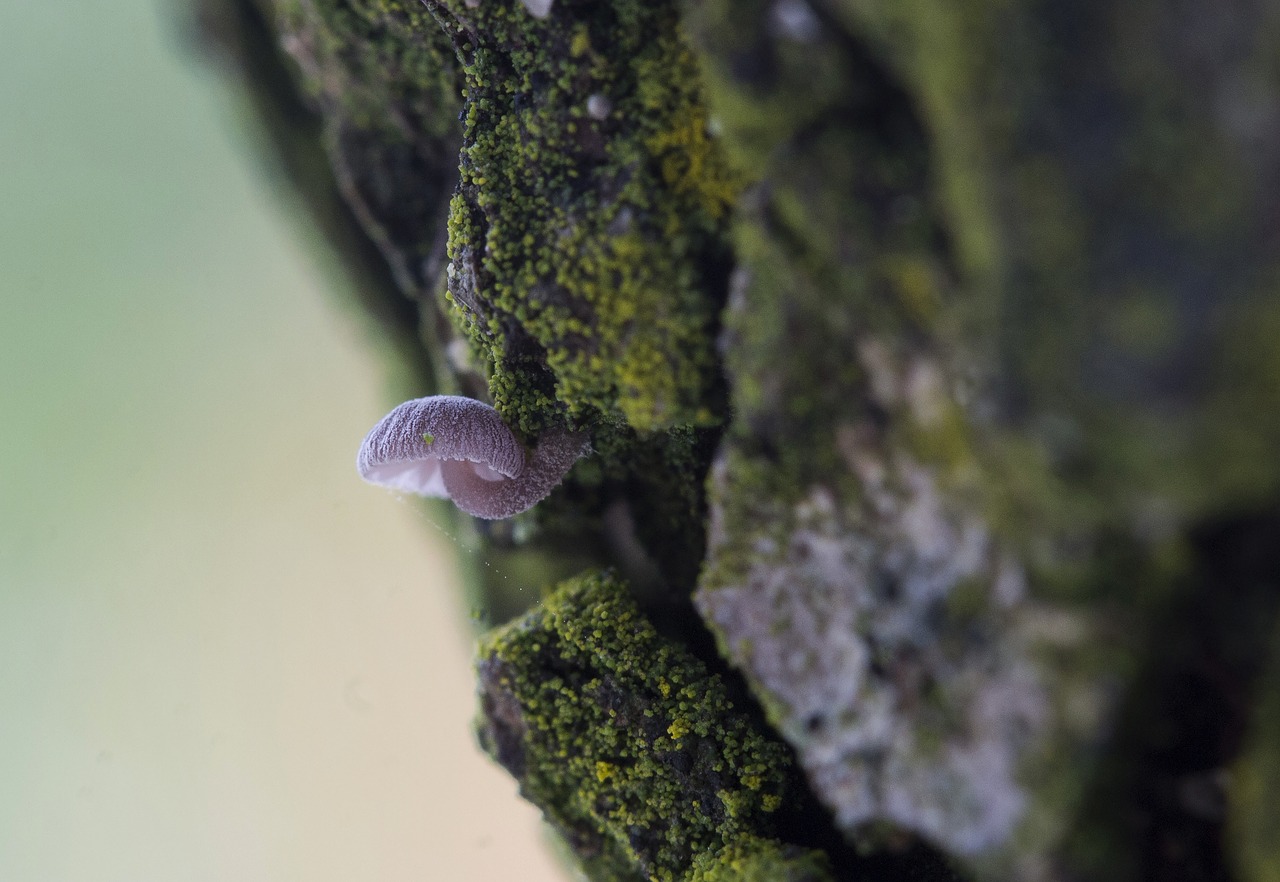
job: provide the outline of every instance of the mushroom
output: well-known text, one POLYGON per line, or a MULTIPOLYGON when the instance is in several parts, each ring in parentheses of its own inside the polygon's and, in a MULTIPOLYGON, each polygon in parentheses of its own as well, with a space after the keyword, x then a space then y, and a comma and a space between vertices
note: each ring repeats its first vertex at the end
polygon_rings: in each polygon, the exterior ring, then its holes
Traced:
POLYGON ((567 471, 588 449, 587 433, 554 428, 543 433, 529 456, 495 409, 474 399, 456 396, 433 396, 407 401, 391 411, 366 436, 357 455, 357 469, 365 481, 430 497, 449 498, 464 512, 488 520, 514 516, 532 507, 560 483, 567 471))

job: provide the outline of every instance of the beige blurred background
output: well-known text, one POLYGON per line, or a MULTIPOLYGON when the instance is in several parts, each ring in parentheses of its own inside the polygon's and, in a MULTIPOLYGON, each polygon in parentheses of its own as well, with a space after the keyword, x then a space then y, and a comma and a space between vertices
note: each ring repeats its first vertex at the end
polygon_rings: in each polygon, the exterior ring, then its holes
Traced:
POLYGON ((227 86, 180 51, 162 0, 118 0, 112 3, 0 3, 0 881, 21 882, 524 880, 564 879, 544 848, 536 811, 514 799, 514 784, 473 747, 469 628, 448 537, 433 529, 421 510, 356 480, 352 458, 363 433, 393 402, 376 342, 329 278, 298 214, 250 156, 227 86))

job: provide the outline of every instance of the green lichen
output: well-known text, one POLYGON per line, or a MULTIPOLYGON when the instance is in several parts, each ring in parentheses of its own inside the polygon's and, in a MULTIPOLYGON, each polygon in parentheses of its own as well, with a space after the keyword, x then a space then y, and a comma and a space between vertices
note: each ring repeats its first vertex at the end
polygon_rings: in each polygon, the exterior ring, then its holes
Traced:
POLYGON ((749 836, 744 836, 735 839, 717 852, 707 852, 696 859, 686 882, 830 882, 832 878, 829 863, 821 853, 785 846, 775 841, 749 836))
MULTIPOLYGON (((483 714, 480 724, 481 743, 520 781, 522 794, 539 806, 581 859, 611 868, 607 872, 669 882, 684 878, 700 855, 714 854, 746 834, 769 836, 774 816, 783 808, 790 764, 787 750, 761 733, 730 701, 719 678, 677 645, 661 638, 638 610, 622 583, 608 574, 588 574, 561 584, 534 612, 482 639, 479 664, 483 714)), ((606 875, 597 867, 593 879, 606 875)))
POLYGON ((451 203, 449 224, 450 296, 481 360, 489 367, 493 400, 509 422, 530 433, 547 424, 553 403, 577 421, 599 415, 642 431, 719 422, 718 366, 711 343, 727 268, 726 223, 739 186, 708 130, 694 56, 681 35, 676 3, 627 0, 584 6, 557 2, 546 19, 536 19, 518 2, 486 2, 471 8, 459 1, 428 3, 453 38, 465 78, 464 133, 460 186, 451 203))

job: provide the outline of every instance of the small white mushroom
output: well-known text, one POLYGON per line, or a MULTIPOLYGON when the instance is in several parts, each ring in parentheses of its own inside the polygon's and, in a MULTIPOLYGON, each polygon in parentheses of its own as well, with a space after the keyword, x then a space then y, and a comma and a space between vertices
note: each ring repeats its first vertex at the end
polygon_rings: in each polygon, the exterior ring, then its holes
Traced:
POLYGON ((568 470, 588 449, 587 433, 558 429, 545 431, 527 460, 523 447, 495 409, 476 400, 457 396, 434 396, 407 401, 390 412, 367 434, 356 458, 360 476, 371 483, 428 496, 451 499, 463 512, 482 518, 499 520, 528 510, 559 484, 568 470))

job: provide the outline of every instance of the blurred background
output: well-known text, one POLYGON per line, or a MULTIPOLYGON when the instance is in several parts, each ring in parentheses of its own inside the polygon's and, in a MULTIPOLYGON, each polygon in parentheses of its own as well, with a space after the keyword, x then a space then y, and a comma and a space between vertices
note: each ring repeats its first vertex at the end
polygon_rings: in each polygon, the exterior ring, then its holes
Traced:
POLYGON ((545 849, 536 811, 514 798, 514 783, 473 746, 470 630, 450 540, 416 507, 358 481, 352 460, 362 435, 395 401, 377 341, 329 274, 302 214, 267 177, 239 123, 234 92, 182 45, 179 9, 160 0, 120 0, 114 3, 0 3, 0 599, 0 878, 9 882, 140 880, 533 880, 565 878, 545 849))

